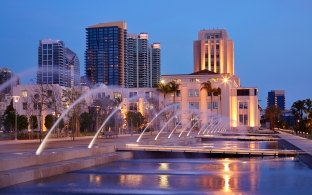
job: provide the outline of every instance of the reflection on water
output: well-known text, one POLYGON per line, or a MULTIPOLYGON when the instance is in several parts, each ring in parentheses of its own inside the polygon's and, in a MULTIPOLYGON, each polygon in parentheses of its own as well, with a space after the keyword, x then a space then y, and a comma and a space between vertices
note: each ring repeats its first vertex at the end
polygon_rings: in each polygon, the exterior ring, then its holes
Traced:
POLYGON ((196 145, 208 148, 213 148, 232 149, 236 148, 238 149, 242 148, 255 149, 281 149, 283 148, 279 142, 277 141, 235 141, 221 140, 217 141, 205 141, 196 145))
POLYGON ((132 187, 136 187, 141 185, 142 183, 143 176, 141 175, 120 175, 119 178, 119 183, 122 185, 132 187))
POLYGON ((169 188, 170 187, 169 184, 168 175, 160 175, 159 178, 159 187, 165 189, 169 188))
POLYGON ((41 180, 22 184, 10 188, 0 189, 0 194, 12 193, 39 194, 53 194, 57 193, 66 194, 86 193, 93 194, 99 193, 122 194, 164 194, 168 193, 183 194, 203 194, 207 193, 220 194, 272 194, 276 193, 280 194, 284 193, 289 194, 306 194, 310 191, 312 184, 312 177, 311 170, 295 158, 282 158, 267 157, 263 158, 256 158, 192 159, 138 159, 119 161, 100 167, 91 168, 41 180))

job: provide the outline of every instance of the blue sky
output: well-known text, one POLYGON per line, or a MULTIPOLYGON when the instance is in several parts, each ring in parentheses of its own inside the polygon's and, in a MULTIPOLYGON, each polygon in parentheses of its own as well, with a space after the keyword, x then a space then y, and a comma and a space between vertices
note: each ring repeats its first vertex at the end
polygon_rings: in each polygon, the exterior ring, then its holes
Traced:
POLYGON ((0 0, 0 22, 1 26, 0 47, 0 66, 6 66, 18 73, 37 66, 37 51, 39 40, 45 38, 62 39, 65 44, 79 55, 81 66, 81 74, 84 74, 85 27, 97 23, 121 20, 127 21, 129 33, 149 32, 150 42, 160 42, 162 46, 162 65, 161 70, 162 74, 191 73, 193 69, 193 42, 197 37, 198 30, 213 28, 225 28, 235 43, 235 72, 241 79, 242 86, 253 86, 259 88, 259 93, 260 104, 265 108, 267 92, 272 89, 286 89, 286 104, 289 108, 293 102, 299 99, 312 98, 311 84, 312 80, 312 0, 263 0, 259 1, 225 0, 212 1, 208 0, 119 0, 43 0, 0 0))

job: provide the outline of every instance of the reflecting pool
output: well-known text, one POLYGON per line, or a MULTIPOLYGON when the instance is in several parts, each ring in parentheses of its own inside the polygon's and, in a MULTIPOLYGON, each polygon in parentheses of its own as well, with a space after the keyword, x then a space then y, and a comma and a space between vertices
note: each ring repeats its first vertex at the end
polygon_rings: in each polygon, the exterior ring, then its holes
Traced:
POLYGON ((310 194, 312 187, 312 170, 302 163, 293 157, 278 158, 272 157, 266 157, 264 158, 160 158, 136 159, 117 161, 106 165, 73 172, 53 177, 21 184, 0 190, 1 194, 100 194, 204 194, 310 194))

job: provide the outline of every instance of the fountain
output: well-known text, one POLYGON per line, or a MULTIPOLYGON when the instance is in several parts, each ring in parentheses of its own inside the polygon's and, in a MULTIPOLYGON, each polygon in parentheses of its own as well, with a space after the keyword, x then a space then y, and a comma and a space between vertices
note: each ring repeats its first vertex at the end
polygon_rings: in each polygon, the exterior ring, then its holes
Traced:
POLYGON ((95 93, 97 93, 106 88, 108 88, 103 84, 91 90, 87 93, 82 96, 81 96, 68 107, 61 115, 58 119, 53 125, 49 131, 36 151, 36 155, 40 155, 41 153, 45 147, 48 141, 48 139, 53 131, 58 125, 60 121, 64 118, 67 113, 79 103, 86 98, 91 95, 95 93))
POLYGON ((176 129, 181 123, 181 121, 179 121, 179 122, 174 128, 170 134, 169 133, 168 139, 171 138, 172 135, 176 129))
POLYGON ((183 128, 178 137, 182 137, 181 136, 186 129, 192 122, 191 120, 188 124, 187 122, 187 125, 183 128))
POLYGON ((145 132, 149 126, 158 116, 167 110, 173 107, 176 107, 180 104, 175 103, 177 104, 172 104, 168 106, 167 106, 158 112, 154 118, 149 122, 140 135, 136 141, 137 142, 139 142, 145 132))
POLYGON ((177 117, 177 115, 180 115, 180 110, 176 115, 172 116, 163 126, 161 130, 159 132, 155 138, 155 140, 157 140, 160 134, 171 121, 177 117))
POLYGON ((187 135, 187 137, 188 137, 195 126, 197 124, 199 124, 197 123, 201 120, 197 120, 190 129, 187 135))

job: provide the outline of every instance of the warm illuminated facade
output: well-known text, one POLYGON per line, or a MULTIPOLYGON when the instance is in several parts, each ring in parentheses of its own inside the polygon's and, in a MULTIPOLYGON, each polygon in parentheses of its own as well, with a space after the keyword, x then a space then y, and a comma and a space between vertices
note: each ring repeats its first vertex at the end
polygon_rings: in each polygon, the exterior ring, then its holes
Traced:
POLYGON ((226 73, 234 75, 234 45, 233 41, 229 38, 226 30, 222 29, 212 29, 208 30, 203 30, 199 31, 198 36, 198 40, 194 41, 193 48, 194 46, 194 73, 202 70, 208 70, 217 73, 222 73, 220 74, 226 73))
MULTIPOLYGON (((191 74, 171 75, 162 75, 161 79, 164 83, 174 80, 179 84, 179 88, 176 94, 175 102, 179 104, 179 109, 181 109, 181 114, 180 118, 183 126, 187 126, 190 120, 199 121, 199 126, 204 126, 213 120, 220 120, 233 130, 241 130, 258 129, 260 125, 259 123, 258 94, 257 88, 253 88, 239 87, 240 83, 239 78, 234 75, 226 74, 217 74, 207 71, 200 71, 191 74), (214 95, 210 96, 206 90, 202 89, 202 82, 210 81, 212 88, 221 88, 221 94, 216 96, 214 95)), ((173 104, 173 95, 166 97, 166 104, 173 104)))

